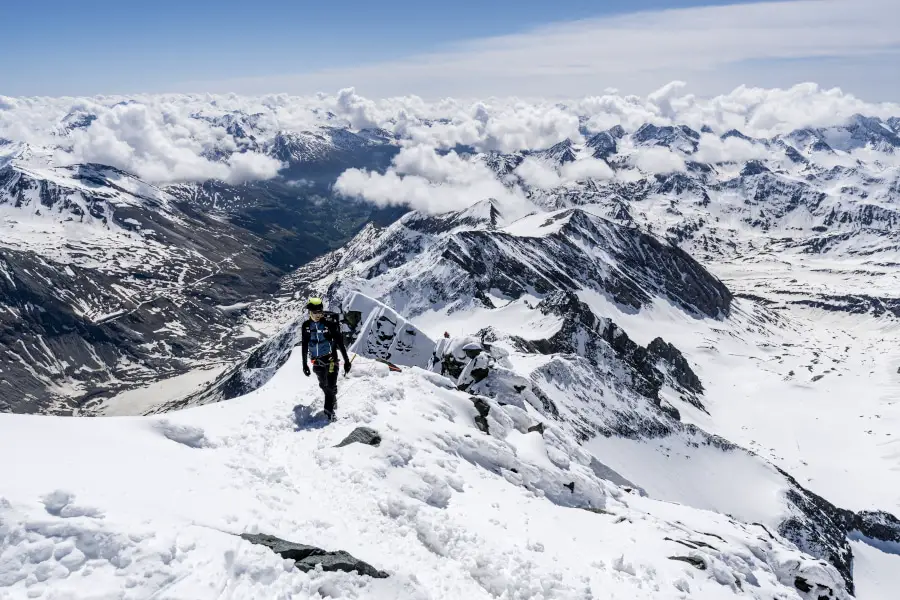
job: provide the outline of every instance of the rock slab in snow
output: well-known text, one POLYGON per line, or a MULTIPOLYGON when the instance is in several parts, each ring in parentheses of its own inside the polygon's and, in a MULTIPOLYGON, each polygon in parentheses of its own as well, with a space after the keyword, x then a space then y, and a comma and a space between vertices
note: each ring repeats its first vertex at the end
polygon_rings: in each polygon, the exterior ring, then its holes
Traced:
POLYGON ((354 443, 360 443, 372 446, 378 446, 381 442, 381 436, 376 430, 366 427, 356 427, 345 439, 334 447, 342 447, 354 443))
POLYGON ((371 565, 354 557, 345 551, 330 552, 316 547, 287 541, 268 534, 245 534, 240 536, 249 542, 267 547, 284 558, 294 560, 296 568, 304 572, 314 570, 317 565, 321 565, 323 571, 332 571, 357 572, 361 575, 365 575, 375 578, 387 578, 388 574, 375 568, 371 565))

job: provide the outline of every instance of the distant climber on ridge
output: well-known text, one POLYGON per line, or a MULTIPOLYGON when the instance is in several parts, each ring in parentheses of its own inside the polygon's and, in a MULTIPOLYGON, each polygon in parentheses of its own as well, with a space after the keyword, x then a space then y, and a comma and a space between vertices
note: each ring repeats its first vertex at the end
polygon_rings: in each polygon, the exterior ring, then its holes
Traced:
POLYGON ((311 372, 307 359, 308 353, 312 363, 312 368, 325 395, 324 412, 329 421, 334 421, 335 417, 338 375, 340 363, 337 353, 338 349, 344 360, 344 373, 350 372, 351 362, 348 358, 339 324, 336 320, 325 319, 324 304, 320 298, 309 298, 306 306, 310 316, 302 325, 302 335, 301 339, 302 349, 303 370, 304 376, 309 376, 311 372))

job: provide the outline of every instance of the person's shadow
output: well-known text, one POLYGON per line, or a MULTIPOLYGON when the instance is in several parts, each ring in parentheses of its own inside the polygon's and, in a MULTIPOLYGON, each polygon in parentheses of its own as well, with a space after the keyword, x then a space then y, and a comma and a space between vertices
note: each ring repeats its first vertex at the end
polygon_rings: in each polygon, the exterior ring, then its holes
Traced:
POLYGON ((314 411, 312 407, 307 405, 299 404, 293 408, 295 428, 295 431, 299 431, 316 429, 320 429, 327 426, 329 422, 323 410, 314 411))

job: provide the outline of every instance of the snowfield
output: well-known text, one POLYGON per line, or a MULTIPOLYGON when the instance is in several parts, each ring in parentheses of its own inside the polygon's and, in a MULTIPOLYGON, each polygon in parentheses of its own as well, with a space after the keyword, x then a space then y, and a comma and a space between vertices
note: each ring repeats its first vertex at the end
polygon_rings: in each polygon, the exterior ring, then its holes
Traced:
POLYGON ((4 414, 0 418, 0 452, 9 459, 0 463, 0 597, 5 598, 419 598, 754 598, 813 599, 828 586, 831 598, 848 598, 841 577, 832 567, 802 554, 764 527, 739 522, 723 515, 645 497, 599 478, 591 467, 591 456, 561 430, 531 409, 490 402, 489 435, 476 428, 474 402, 436 375, 414 367, 391 373, 384 364, 358 357, 348 378, 340 379, 339 422, 325 428, 317 416, 318 391, 314 378, 302 377, 298 352, 261 388, 241 398, 155 417, 66 418, 4 414), (236 535, 259 532, 330 550, 344 550, 390 575, 384 580, 343 572, 299 571, 287 560, 236 535), (355 426, 373 427, 383 437, 379 447, 357 444, 335 447, 355 426), (544 421, 544 434, 527 428, 544 421))

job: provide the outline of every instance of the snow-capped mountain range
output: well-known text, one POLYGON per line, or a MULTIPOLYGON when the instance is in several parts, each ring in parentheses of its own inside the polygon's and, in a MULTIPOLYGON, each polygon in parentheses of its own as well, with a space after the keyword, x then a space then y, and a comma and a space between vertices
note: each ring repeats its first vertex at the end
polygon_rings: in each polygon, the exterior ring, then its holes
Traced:
MULTIPOLYGON (((129 518, 100 519, 125 505, 75 505, 91 488, 75 475, 56 485, 49 462, 37 478, 8 466, 4 478, 23 481, 0 509, 12 526, 0 558, 22 567, 0 572, 9 589, 65 584, 84 562, 64 564, 70 537, 112 536, 123 543, 97 570, 124 569, 129 578, 145 577, 141 593, 195 598, 208 573, 251 596, 323 585, 369 597, 412 596, 537 597, 525 580, 541 581, 545 598, 593 597, 612 586, 629 597, 888 598, 895 592, 900 502, 894 445, 900 395, 900 295, 900 119, 857 115, 768 135, 710 124, 652 122, 601 127, 584 117, 572 136, 538 147, 457 139, 439 146, 429 134, 455 126, 449 119, 365 119, 364 128, 328 110, 316 113, 320 124, 300 131, 279 130, 265 112, 191 116, 224 134, 201 145, 203 159, 228 170, 221 179, 151 182, 118 166, 71 162, 83 134, 106 117, 89 113, 68 113, 55 130, 56 146, 4 142, 0 167, 0 400, 4 411, 149 415, 133 419, 135 453, 203 452, 218 466, 205 487, 242 489, 240 506, 265 517, 178 511, 155 499, 173 533, 200 518, 211 530, 189 535, 182 565, 160 567, 135 538, 143 535, 129 518), (376 566, 391 572, 386 588, 345 575, 281 573, 247 577, 247 562, 225 573, 196 566, 231 543, 224 535, 257 531, 349 551, 374 564, 384 543, 404 551, 376 566), (347 417, 333 428, 317 430, 306 409, 318 392, 298 375, 297 318, 310 293, 341 309, 346 331, 361 359, 339 405, 347 417), (524 492, 535 507, 530 519, 571 528, 596 527, 553 510, 577 508, 618 517, 599 539, 633 537, 633 555, 559 570, 549 564, 596 548, 574 534, 571 549, 547 530, 517 549, 464 521, 472 504, 492 498, 501 514, 514 514, 524 492), (304 470, 322 474, 326 462, 338 469, 325 494, 347 494, 351 525, 330 542, 306 522, 283 520, 291 508, 330 523, 342 515, 312 508, 335 501, 305 490, 304 470), (385 445, 347 459, 330 447, 358 425, 377 429, 385 445), (240 182, 235 175, 258 157, 280 163, 280 175, 240 182), (43 512, 82 520, 70 536, 35 527, 43 512), (31 567, 21 539, 49 548, 61 568, 31 567), (471 567, 462 538, 507 558, 471 567), (387 525, 357 539, 349 533, 382 518, 416 533, 413 543, 387 525), (295 459, 262 474, 272 444, 284 445, 295 459), (433 554, 458 570, 421 582, 433 554), (382 517, 368 514, 361 492, 375 489, 382 517), (657 559, 649 549, 666 542, 688 551, 657 559), (182 584, 162 589, 150 571, 182 584), (373 359, 391 360, 404 370, 394 373, 373 359), (650 520, 661 536, 644 536, 650 520), (428 460, 412 458, 425 444, 428 460)), ((55 420, 55 436, 98 449, 120 437, 110 426, 55 420)), ((7 414, 5 441, 40 435, 7 414)), ((213 497, 191 491, 197 503, 213 497)))

